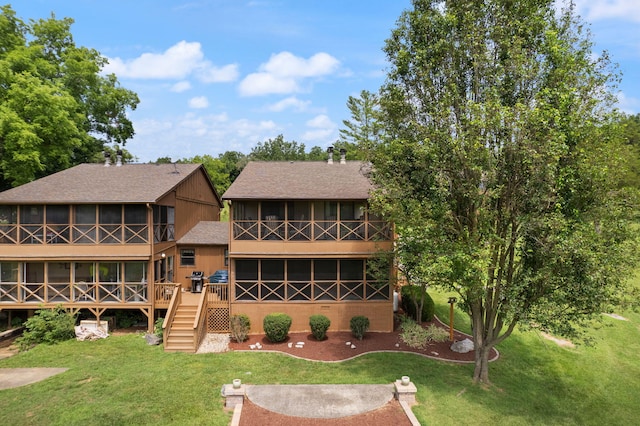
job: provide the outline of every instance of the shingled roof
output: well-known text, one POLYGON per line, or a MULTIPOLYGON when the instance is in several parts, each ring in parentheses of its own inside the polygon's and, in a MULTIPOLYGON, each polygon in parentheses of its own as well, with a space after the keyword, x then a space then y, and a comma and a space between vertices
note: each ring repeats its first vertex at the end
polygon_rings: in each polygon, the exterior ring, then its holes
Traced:
POLYGON ((47 203, 51 204, 64 203, 129 203, 154 202, 170 191, 183 180, 200 168, 200 164, 128 164, 106 167, 102 164, 82 164, 0 193, 0 203, 47 203))
POLYGON ((177 242, 178 244, 183 245, 228 245, 229 241, 229 222, 207 221, 202 221, 198 223, 181 238, 177 242))
POLYGON ((363 173, 365 166, 363 162, 353 161, 345 164, 320 162, 250 162, 224 194, 223 199, 231 200, 248 199, 276 199, 281 200, 292 199, 313 199, 350 200, 367 199, 373 187, 370 181, 363 173))

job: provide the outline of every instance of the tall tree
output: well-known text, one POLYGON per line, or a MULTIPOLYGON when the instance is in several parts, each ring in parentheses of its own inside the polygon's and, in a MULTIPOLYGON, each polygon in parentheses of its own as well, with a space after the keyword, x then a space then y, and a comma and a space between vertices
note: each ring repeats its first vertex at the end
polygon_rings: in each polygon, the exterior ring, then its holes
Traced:
POLYGON ((475 350, 474 381, 489 382, 489 350, 509 336, 517 325, 536 327, 577 339, 581 325, 620 300, 635 254, 635 231, 631 228, 627 192, 619 183, 619 140, 612 109, 616 79, 606 54, 592 55, 591 43, 571 6, 557 13, 552 0, 459 0, 453 1, 413 0, 413 8, 402 13, 384 48, 391 66, 380 100, 385 141, 371 146, 372 176, 379 188, 373 199, 374 208, 396 223, 400 234, 412 232, 411 237, 424 239, 427 251, 437 242, 437 266, 425 276, 459 295, 461 306, 470 314, 475 350))
POLYGON ((28 25, 18 18, 10 6, 2 6, 0 10, 0 116, 0 190, 24 183, 82 162, 100 159, 104 145, 114 143, 122 146, 134 133, 132 124, 126 115, 127 109, 135 109, 139 101, 135 93, 120 87, 115 75, 99 75, 107 60, 95 50, 75 45, 70 30, 73 20, 68 18, 56 20, 54 16, 45 20, 31 21, 28 25))
POLYGON ((346 128, 340 129, 340 139, 336 143, 335 147, 338 149, 346 149, 347 153, 348 159, 365 159, 364 150, 379 139, 382 127, 378 117, 379 113, 379 100, 377 95, 366 90, 362 90, 358 98, 349 95, 347 102, 347 106, 351 115, 351 120, 343 120, 343 124, 346 128))

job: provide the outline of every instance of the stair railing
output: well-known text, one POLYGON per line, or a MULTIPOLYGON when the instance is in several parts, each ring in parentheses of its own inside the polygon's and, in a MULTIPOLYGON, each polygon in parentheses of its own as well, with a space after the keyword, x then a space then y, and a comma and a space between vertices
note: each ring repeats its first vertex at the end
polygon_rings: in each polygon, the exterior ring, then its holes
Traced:
POLYGON ((211 291, 209 283, 205 283, 198 302, 198 307, 195 316, 193 325, 194 347, 194 351, 196 353, 207 332, 207 327, 206 323, 207 317, 207 294, 211 291))
POLYGON ((166 344, 177 310, 181 303, 182 296, 182 292, 180 290, 180 283, 176 283, 173 292, 167 311, 167 314, 164 319, 162 327, 163 329, 163 342, 166 344))

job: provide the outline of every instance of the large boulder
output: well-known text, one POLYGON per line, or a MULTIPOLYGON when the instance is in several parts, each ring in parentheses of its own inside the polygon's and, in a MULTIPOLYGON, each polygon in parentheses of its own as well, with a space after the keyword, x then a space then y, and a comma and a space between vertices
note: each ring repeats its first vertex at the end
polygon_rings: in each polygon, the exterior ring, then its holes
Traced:
POLYGON ((454 342, 451 346, 451 350, 458 353, 466 353, 470 352, 474 350, 474 345, 473 341, 467 338, 463 339, 465 340, 454 342))

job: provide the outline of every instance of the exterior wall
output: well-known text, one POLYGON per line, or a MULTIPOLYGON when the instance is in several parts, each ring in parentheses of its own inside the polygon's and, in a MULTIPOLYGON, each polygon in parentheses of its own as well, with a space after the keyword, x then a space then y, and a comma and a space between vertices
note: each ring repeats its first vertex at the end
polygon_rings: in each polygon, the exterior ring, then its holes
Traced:
POLYGON ((316 314, 326 315, 331 321, 329 331, 350 331, 350 321, 353 316, 364 315, 370 319, 370 332, 388 332, 393 331, 393 308, 392 301, 370 302, 298 303, 293 302, 281 303, 231 303, 231 315, 240 314, 245 314, 249 316, 251 324, 250 334, 264 334, 263 320, 266 315, 276 312, 282 312, 292 317, 291 332, 310 332, 309 321, 309 316, 316 314))
POLYGON ((224 265, 225 261, 225 254, 226 246, 192 246, 187 245, 178 247, 176 258, 176 275, 174 281, 181 283, 182 288, 187 289, 191 289, 191 281, 189 277, 193 271, 200 271, 204 272, 204 276, 208 277, 213 274, 216 270, 225 269, 229 267, 224 265), (182 266, 180 263, 180 249, 185 248, 195 249, 195 266, 182 266))
POLYGON ((174 193, 175 198, 174 201, 176 216, 175 231, 177 240, 183 236, 200 221, 219 221, 221 206, 219 200, 204 173, 200 171, 194 173, 182 182, 176 189, 174 193))

